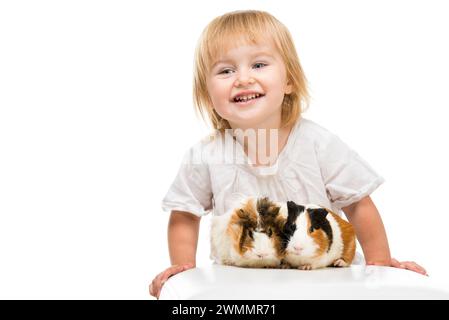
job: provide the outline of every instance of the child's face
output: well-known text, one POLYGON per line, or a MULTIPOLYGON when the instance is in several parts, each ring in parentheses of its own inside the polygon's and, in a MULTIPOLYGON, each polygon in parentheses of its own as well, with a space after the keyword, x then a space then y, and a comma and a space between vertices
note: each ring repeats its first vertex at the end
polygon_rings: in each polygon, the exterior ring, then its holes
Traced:
POLYGON ((291 93, 291 85, 287 84, 286 68, 280 55, 274 46, 269 41, 255 45, 247 44, 231 49, 218 58, 216 62, 212 67, 207 77, 207 88, 214 108, 218 114, 229 122, 232 128, 278 128, 281 123, 281 109, 284 95, 291 93), (235 100, 239 95, 243 98, 235 100))

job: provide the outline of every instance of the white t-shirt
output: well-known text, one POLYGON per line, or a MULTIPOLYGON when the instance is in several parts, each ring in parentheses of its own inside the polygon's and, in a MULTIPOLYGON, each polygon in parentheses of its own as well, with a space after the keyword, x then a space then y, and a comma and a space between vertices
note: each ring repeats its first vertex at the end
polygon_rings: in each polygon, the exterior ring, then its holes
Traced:
POLYGON ((210 212, 217 215, 223 214, 234 207, 237 201, 244 196, 262 197, 267 195, 271 200, 280 202, 290 200, 300 204, 317 204, 328 208, 340 215, 340 209, 360 200, 374 191, 384 180, 363 159, 336 136, 312 121, 300 118, 293 127, 286 143, 274 165, 269 167, 255 167, 248 164, 248 159, 241 145, 233 139, 229 133, 222 134, 218 132, 193 146, 186 154, 175 179, 162 202, 162 208, 166 211, 176 210, 189 212, 198 216, 202 216, 210 212))

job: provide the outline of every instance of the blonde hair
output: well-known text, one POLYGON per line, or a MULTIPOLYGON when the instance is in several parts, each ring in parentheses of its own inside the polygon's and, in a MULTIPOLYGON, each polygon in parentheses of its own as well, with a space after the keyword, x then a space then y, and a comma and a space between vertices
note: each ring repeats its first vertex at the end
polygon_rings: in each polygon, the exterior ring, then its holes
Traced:
POLYGON ((283 24, 270 14, 266 12, 253 10, 230 12, 216 18, 209 23, 200 36, 195 53, 193 96, 195 108, 206 121, 206 114, 214 127, 221 131, 230 128, 228 121, 222 118, 214 109, 207 90, 206 77, 219 52, 224 52, 240 44, 256 44, 268 38, 272 39, 284 62, 287 74, 287 81, 292 87, 292 92, 285 95, 282 105, 282 126, 288 126, 295 123, 308 104, 309 98, 307 87, 307 81, 300 64, 298 56, 291 36, 288 30, 283 24))

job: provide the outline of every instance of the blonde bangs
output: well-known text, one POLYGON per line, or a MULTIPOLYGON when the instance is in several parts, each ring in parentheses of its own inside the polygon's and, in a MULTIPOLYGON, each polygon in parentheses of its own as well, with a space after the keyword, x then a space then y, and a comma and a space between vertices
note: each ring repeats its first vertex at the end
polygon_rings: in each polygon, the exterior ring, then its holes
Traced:
POLYGON ((216 61, 220 58, 221 54, 241 45, 255 45, 263 42, 271 38, 269 35, 273 33, 265 22, 256 14, 253 20, 248 18, 249 17, 234 15, 225 15, 212 21, 204 35, 203 42, 205 45, 202 53, 207 67, 211 68, 216 61))

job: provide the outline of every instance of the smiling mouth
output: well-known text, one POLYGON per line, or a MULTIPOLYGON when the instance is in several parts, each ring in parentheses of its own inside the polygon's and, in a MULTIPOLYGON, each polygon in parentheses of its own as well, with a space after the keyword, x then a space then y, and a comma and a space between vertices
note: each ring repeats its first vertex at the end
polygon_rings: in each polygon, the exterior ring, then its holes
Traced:
POLYGON ((232 102, 237 103, 242 103, 242 104, 246 103, 250 101, 259 99, 265 96, 265 95, 257 93, 247 96, 238 96, 233 99, 232 98, 232 102))

